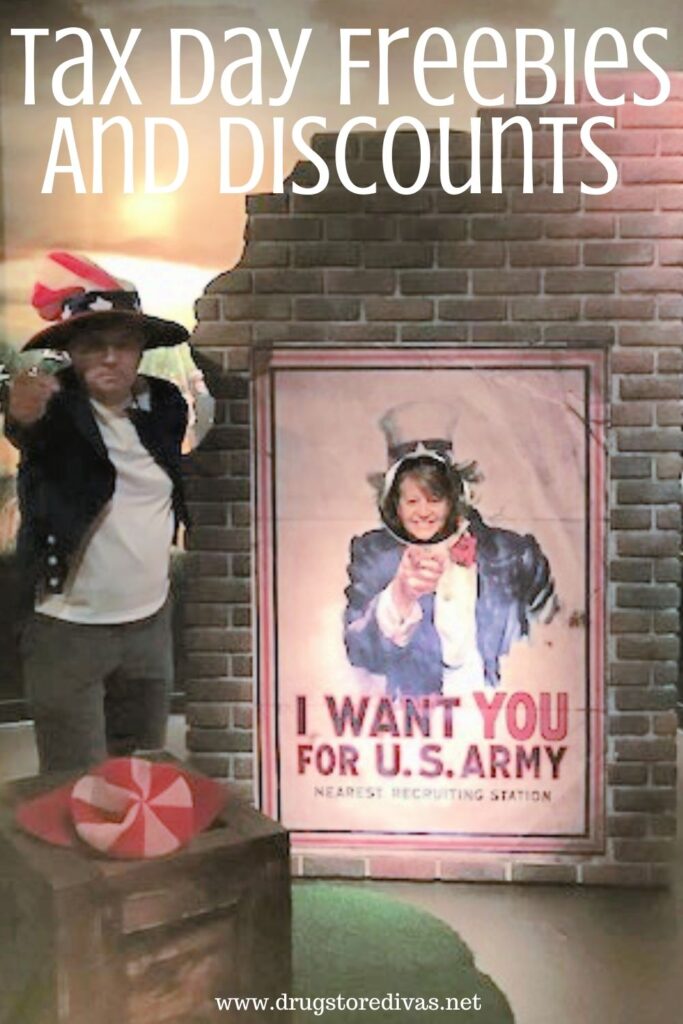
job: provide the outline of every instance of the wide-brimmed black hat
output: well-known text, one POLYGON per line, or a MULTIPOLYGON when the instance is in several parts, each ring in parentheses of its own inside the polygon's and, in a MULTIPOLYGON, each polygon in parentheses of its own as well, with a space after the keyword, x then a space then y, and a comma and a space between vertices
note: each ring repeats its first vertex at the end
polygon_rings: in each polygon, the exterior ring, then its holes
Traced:
POLYGON ((42 318, 52 322, 49 326, 35 334, 24 347, 24 351, 40 348, 65 351, 84 331, 128 324, 143 336, 145 349, 174 346, 187 340, 190 334, 185 327, 176 322, 143 314, 138 292, 130 282, 116 278, 84 256, 59 251, 48 254, 33 290, 32 304, 42 318))

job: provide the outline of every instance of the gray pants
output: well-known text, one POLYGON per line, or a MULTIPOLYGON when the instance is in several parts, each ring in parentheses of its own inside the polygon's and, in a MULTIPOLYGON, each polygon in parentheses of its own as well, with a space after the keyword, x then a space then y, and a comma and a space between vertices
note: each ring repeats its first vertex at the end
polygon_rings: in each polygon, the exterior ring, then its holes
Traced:
POLYGON ((24 680, 32 710, 41 772, 85 769, 109 756, 130 755, 136 750, 160 750, 164 744, 173 674, 173 653, 171 629, 171 599, 152 617, 134 622, 114 625, 82 625, 35 613, 25 628, 22 640, 24 680))

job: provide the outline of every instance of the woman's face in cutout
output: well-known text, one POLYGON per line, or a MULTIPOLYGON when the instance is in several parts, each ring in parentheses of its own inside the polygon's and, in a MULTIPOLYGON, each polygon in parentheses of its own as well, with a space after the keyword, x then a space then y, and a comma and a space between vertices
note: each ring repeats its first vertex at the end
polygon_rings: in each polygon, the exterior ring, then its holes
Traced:
POLYGON ((450 509, 450 503, 447 498, 437 496, 410 474, 406 474, 400 482, 397 509, 398 518, 409 537, 421 542, 429 542, 445 528, 450 509))

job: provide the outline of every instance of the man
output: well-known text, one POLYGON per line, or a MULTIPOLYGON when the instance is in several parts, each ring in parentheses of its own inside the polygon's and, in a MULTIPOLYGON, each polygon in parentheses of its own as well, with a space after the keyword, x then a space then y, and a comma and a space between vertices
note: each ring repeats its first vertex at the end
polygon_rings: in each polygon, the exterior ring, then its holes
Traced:
POLYGON ((352 539, 343 636, 350 664, 385 677, 388 694, 393 697, 439 694, 450 696, 501 684, 501 660, 518 640, 529 634, 531 618, 551 619, 557 606, 549 563, 534 537, 487 526, 470 503, 468 479, 473 477, 474 466, 457 467, 452 460, 451 422, 437 404, 409 403, 389 411, 381 424, 387 436, 391 465, 383 480, 379 509, 385 527, 352 539))
POLYGON ((21 520, 17 549, 26 579, 35 595, 34 611, 22 636, 24 679, 33 712, 41 771, 87 768, 108 755, 163 748, 172 675, 172 650, 168 594, 170 548, 177 525, 187 520, 182 491, 180 456, 188 409, 178 389, 167 381, 142 376, 137 371, 144 349, 183 342, 189 334, 181 325, 143 315, 136 291, 87 260, 67 253, 50 253, 41 282, 34 289, 33 302, 43 316, 59 321, 32 338, 25 349, 46 348, 67 351, 72 366, 51 376, 30 371, 17 377, 11 386, 5 432, 21 453, 18 486, 21 520))

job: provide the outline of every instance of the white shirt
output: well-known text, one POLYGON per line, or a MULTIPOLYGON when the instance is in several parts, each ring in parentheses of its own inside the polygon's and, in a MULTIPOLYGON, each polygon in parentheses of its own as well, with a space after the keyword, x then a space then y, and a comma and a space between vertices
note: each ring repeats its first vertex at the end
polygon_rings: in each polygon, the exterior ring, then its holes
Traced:
POLYGON ((101 434, 116 472, 115 490, 111 500, 100 513, 76 556, 62 593, 43 595, 36 604, 36 610, 43 614, 77 623, 112 624, 137 621, 153 614, 164 604, 168 593, 170 548, 173 536, 172 483, 168 475, 156 462, 141 442, 134 426, 126 412, 115 412, 91 398, 91 405, 101 434))
MULTIPOLYGON (((452 696, 470 689, 482 689, 484 685, 483 664, 477 643, 476 625, 477 565, 463 566, 449 561, 438 582, 434 603, 434 624, 441 642, 443 665, 443 695, 452 696)), ((402 619, 393 599, 392 588, 391 583, 379 596, 376 608, 377 621, 382 634, 398 646, 406 647, 422 617, 422 610, 419 603, 415 603, 406 618, 402 619)))

